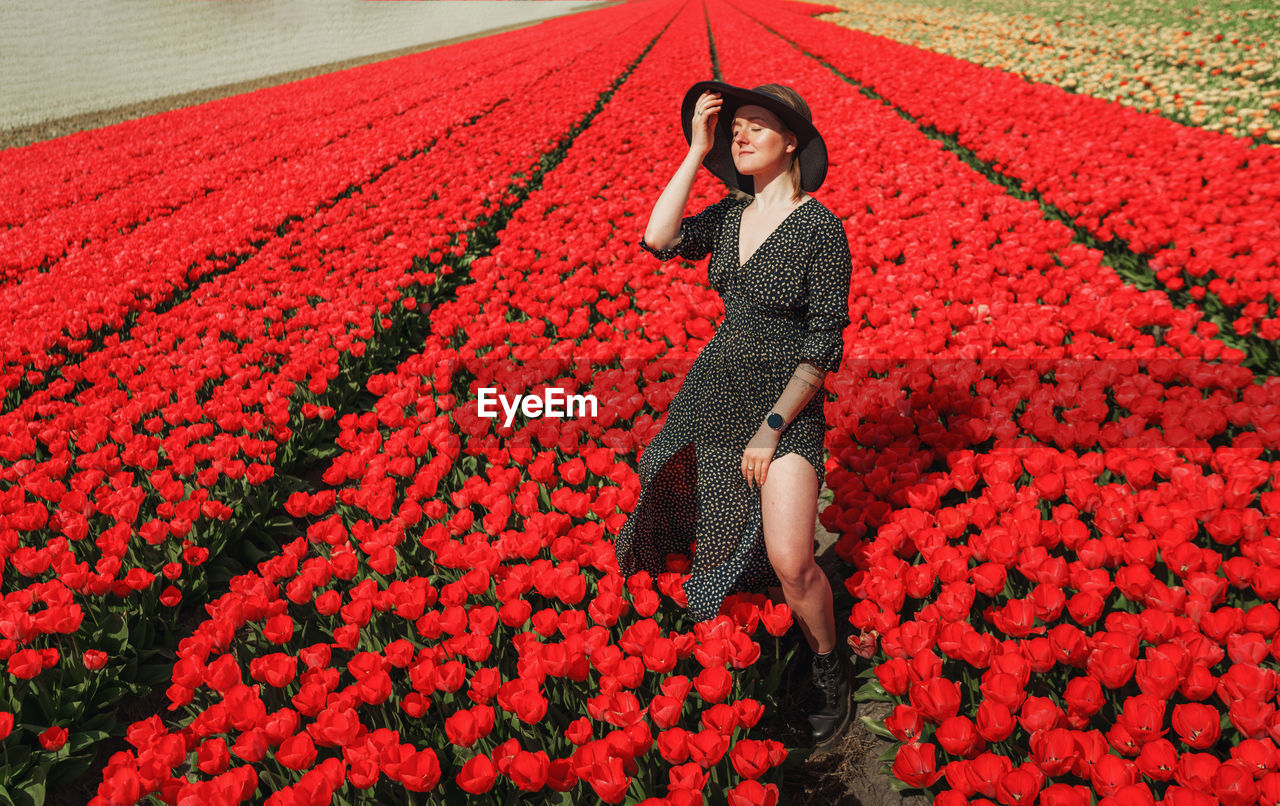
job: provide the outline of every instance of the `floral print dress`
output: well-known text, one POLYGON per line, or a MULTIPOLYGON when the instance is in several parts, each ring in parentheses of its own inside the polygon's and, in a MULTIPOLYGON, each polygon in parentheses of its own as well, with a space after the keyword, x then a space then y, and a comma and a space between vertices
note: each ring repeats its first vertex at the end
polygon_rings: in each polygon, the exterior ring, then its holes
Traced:
MULTIPOLYGON (((743 211, 750 201, 729 196, 682 220, 680 240, 671 249, 657 250, 641 240, 639 246, 661 260, 710 258, 707 278, 724 303, 724 320, 697 357, 668 408, 663 427, 639 456, 640 495, 614 544, 620 569, 625 576, 643 569, 655 576, 665 570, 667 554, 693 554, 689 578, 684 585, 690 614, 697 622, 715 617, 727 593, 762 589, 779 583, 764 549, 759 491, 745 480, 740 469, 745 447, 778 400, 801 360, 828 372, 837 370, 843 356, 843 331, 849 323, 850 248, 842 220, 813 197, 793 209, 744 264, 739 265, 739 231, 743 211)), ((820 389, 782 432, 773 458, 797 452, 813 466, 820 486, 824 479, 825 393, 820 389)))

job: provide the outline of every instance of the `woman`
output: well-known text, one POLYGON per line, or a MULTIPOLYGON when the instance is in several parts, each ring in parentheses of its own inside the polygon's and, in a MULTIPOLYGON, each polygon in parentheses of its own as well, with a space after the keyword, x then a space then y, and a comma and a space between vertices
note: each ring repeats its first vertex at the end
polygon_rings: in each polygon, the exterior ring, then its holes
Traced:
POLYGON ((824 375, 838 367, 843 354, 851 267, 847 237, 841 220, 810 195, 825 179, 828 155, 806 104, 794 90, 776 83, 749 89, 703 80, 688 90, 682 105, 682 124, 691 149, 654 206, 640 247, 664 261, 679 255, 692 261, 711 255, 707 277, 724 302, 724 322, 698 356, 669 407, 664 426, 639 457, 640 496, 615 543, 621 572, 663 572, 667 555, 694 552, 690 577, 684 586, 690 612, 697 621, 716 617, 726 593, 778 584, 813 653, 814 681, 822 700, 810 717, 814 742, 825 745, 849 722, 852 670, 837 647, 830 583, 815 563, 813 531, 819 490, 823 481, 824 375), (692 216, 681 217, 700 164, 737 190, 692 216))

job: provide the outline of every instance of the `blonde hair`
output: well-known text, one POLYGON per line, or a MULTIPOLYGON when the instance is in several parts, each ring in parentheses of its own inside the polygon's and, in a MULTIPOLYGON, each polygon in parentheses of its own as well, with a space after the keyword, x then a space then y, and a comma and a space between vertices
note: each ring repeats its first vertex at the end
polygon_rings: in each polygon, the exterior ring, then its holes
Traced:
MULTIPOLYGON (((791 87, 776 83, 753 86, 752 91, 763 93, 773 97, 787 105, 808 120, 812 122, 812 114, 810 108, 800 94, 791 87)), ((792 187, 792 202, 799 201, 803 195, 801 165, 797 139, 797 150, 793 153, 788 172, 792 187)), ((753 198, 752 194, 747 193, 735 187, 730 187, 731 193, 739 200, 747 200, 753 198)), ((780 134, 795 134, 781 121, 780 134)))

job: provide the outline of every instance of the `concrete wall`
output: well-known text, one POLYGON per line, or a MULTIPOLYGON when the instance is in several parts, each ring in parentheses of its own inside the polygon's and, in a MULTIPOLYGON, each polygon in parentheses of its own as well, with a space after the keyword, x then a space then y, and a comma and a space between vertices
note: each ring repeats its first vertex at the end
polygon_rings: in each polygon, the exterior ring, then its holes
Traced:
POLYGON ((0 129, 18 127, 423 44, 566 14, 596 3, 591 0, 273 0, 0 0, 0 129))

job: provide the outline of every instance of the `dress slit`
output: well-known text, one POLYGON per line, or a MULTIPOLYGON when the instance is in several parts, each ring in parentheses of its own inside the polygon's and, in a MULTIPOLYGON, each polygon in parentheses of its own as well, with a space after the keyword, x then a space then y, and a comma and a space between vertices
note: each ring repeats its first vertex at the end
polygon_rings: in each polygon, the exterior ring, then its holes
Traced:
MULTIPOLYGON (((813 198, 795 207, 744 262, 739 262, 738 241, 744 200, 729 196, 683 220, 676 248, 655 249, 641 240, 639 245, 664 262, 678 255, 692 262, 710 255, 707 278, 724 305, 724 316, 712 337, 700 350, 666 409, 664 424, 638 459, 640 488, 634 509, 614 539, 619 570, 627 576, 644 569, 655 577, 664 572, 669 553, 692 558, 684 585, 689 616, 700 622, 717 616, 728 593, 759 590, 780 584, 769 560, 763 533, 760 491, 742 477, 742 453, 802 361, 831 373, 839 367, 843 352, 842 330, 848 325, 850 266, 848 237, 839 218, 813 198)), ((813 467, 820 487, 824 479, 823 445, 826 428, 822 391, 789 420, 773 456, 798 453, 813 467)))

